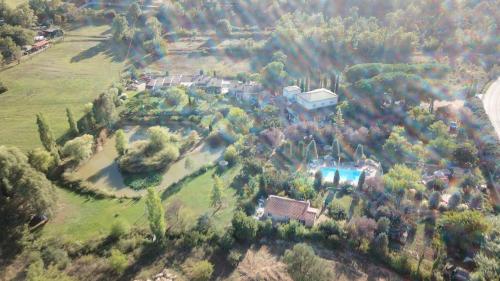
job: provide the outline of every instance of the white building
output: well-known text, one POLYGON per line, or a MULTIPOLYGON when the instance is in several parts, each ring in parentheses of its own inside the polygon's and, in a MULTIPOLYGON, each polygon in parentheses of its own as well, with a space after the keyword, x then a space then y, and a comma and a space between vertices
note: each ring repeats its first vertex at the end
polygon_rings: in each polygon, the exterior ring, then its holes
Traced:
POLYGON ((283 96, 287 98, 288 101, 295 101, 296 96, 300 94, 301 92, 301 91, 300 87, 296 86, 288 86, 283 89, 283 96))
POLYGON ((308 110, 313 110, 317 109, 331 106, 335 106, 338 102, 338 96, 334 93, 327 89, 321 88, 322 89, 317 89, 309 92, 301 93, 296 97, 296 102, 308 110))

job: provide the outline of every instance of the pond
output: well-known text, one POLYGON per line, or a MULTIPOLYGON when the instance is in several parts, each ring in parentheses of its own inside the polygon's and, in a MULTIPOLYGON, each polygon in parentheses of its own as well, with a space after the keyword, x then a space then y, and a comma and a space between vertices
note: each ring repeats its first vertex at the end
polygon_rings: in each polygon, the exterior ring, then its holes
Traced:
MULTIPOLYGON (((87 162, 83 164, 74 172, 77 178, 87 181, 91 184, 100 189, 110 191, 118 195, 131 195, 144 194, 145 190, 136 191, 125 185, 123 177, 115 160, 118 156, 115 147, 115 139, 113 135, 103 146, 102 149, 93 155, 87 162)), ((161 183, 158 189, 162 190, 166 188, 171 184, 177 181, 206 164, 217 161, 222 155, 225 148, 224 146, 213 148, 206 143, 202 143, 170 166, 165 172, 161 183), (188 157, 192 164, 189 170, 185 166, 185 162, 188 157)), ((149 127, 145 126, 124 126, 124 130, 130 142, 141 140, 146 138, 146 132, 149 127)), ((175 128, 174 129, 169 127, 173 131, 179 133, 185 137, 191 130, 183 127, 175 128)))

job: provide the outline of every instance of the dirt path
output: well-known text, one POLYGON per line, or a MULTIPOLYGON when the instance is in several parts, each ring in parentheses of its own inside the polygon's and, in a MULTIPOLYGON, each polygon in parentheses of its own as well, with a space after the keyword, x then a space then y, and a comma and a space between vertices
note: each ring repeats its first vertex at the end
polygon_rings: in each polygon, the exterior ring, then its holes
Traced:
POLYGON ((498 77, 496 81, 492 84, 490 86, 487 91, 483 97, 483 104, 486 112, 489 118, 492 123, 499 138, 500 138, 500 77, 498 77))

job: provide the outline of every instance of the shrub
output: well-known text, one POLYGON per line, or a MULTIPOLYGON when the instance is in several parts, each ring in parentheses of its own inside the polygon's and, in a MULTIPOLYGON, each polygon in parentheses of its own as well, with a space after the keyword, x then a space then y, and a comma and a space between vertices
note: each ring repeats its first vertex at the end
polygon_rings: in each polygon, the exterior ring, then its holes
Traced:
POLYGON ((234 215, 232 221, 233 234, 236 239, 242 242, 250 242, 254 240, 256 236, 258 228, 257 221, 251 217, 246 216, 243 212, 237 211, 234 215))
POLYGON ((329 216, 336 220, 345 220, 347 219, 347 215, 346 211, 343 207, 336 203, 332 202, 328 207, 328 210, 329 216))
POLYGON ((109 237, 113 239, 118 239, 125 235, 129 233, 130 228, 128 224, 122 220, 117 220, 112 224, 110 232, 109 237))
POLYGON ((392 269, 401 274, 405 275, 409 274, 412 270, 411 264, 407 255, 405 254, 394 254, 389 256, 388 257, 388 262, 392 269))
POLYGON ((429 209, 437 209, 441 200, 441 194, 437 191, 433 191, 435 192, 432 192, 429 198, 429 202, 428 203, 429 209))
POLYGON ((316 256, 313 249, 309 246, 303 243, 295 245, 292 250, 286 250, 283 259, 286 265, 288 271, 294 280, 300 280, 307 281, 305 280, 326 281, 333 280, 334 276, 330 266, 328 265, 326 261, 316 256))
POLYGON ((117 249, 113 249, 109 258, 108 259, 109 265, 115 273, 121 274, 124 272, 128 265, 128 261, 127 256, 122 253, 118 250, 117 249))
POLYGON ((69 264, 70 260, 66 251, 61 248, 60 245, 50 245, 48 246, 43 248, 41 252, 41 256, 43 260, 46 265, 51 265, 55 266, 59 269, 64 269, 69 264))
POLYGON ((243 255, 242 254, 239 250, 231 250, 227 258, 228 261, 231 266, 235 267, 239 264, 242 259, 243 255))
POLYGON ((124 173, 124 184, 135 190, 137 190, 146 189, 150 187, 154 187, 158 186, 161 182, 163 178, 163 173, 159 172, 152 172, 148 173, 140 173, 136 174, 124 173))
POLYGON ((303 239, 307 233, 307 230, 302 224, 295 220, 293 220, 288 223, 279 225, 278 230, 278 236, 279 238, 284 240, 299 241, 303 239))
POLYGON ((450 197, 448 201, 448 208, 451 209, 456 209, 461 202, 462 201, 462 197, 461 193, 457 191, 458 192, 454 192, 450 197))
POLYGON ((378 234, 376 238, 374 240, 372 244, 372 252, 382 258, 386 256, 388 252, 388 243, 389 243, 387 234, 383 232, 379 234, 378 234))
POLYGON ((233 165, 237 162, 238 154, 236 149, 235 146, 231 145, 226 149, 226 150, 224 154, 224 160, 228 162, 230 164, 228 165, 233 165))
POLYGON ((0 94, 2 94, 6 92, 7 92, 8 89, 7 88, 1 81, 0 83, 0 94))
POLYGON ((390 228, 390 220, 386 217, 381 217, 377 222, 377 233, 388 233, 390 228))
POLYGON ((203 260, 204 261, 194 262, 188 261, 184 267, 183 270, 185 273, 189 278, 189 280, 198 281, 209 281, 213 273, 213 266, 209 261, 203 260))

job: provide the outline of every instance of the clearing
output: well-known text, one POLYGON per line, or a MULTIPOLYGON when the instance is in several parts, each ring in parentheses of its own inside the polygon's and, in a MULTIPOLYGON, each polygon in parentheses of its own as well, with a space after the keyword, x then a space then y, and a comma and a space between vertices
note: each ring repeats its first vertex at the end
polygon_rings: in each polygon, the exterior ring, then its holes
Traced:
MULTIPOLYGON (((148 223, 145 214, 145 206, 144 199, 139 200, 117 199, 95 199, 89 196, 82 196, 57 187, 58 201, 54 218, 47 223, 43 230, 45 237, 57 237, 71 241, 85 241, 109 234, 110 229, 114 221, 120 219, 136 227, 147 227, 148 223)), ((175 201, 181 203, 181 212, 184 222, 190 225, 194 224, 198 216, 207 213, 213 216, 213 210, 210 206, 210 194, 214 182, 212 177, 215 172, 215 167, 200 175, 189 180, 183 184, 166 190, 162 195, 165 206, 175 201)), ((226 185, 222 191, 223 207, 212 217, 216 226, 221 229, 229 223, 232 217, 236 202, 235 190, 228 187, 241 168, 235 167, 228 170, 221 176, 226 185)))
POLYGON ((119 73, 123 65, 117 57, 105 47, 109 25, 85 26, 67 32, 64 40, 52 46, 47 50, 24 61, 19 65, 15 65, 0 72, 1 79, 9 90, 0 96, 0 145, 14 145, 25 151, 41 145, 39 139, 34 116, 39 112, 43 113, 50 123, 56 138, 61 137, 68 129, 65 109, 68 107, 73 110, 76 119, 81 117, 85 104, 91 101, 118 79, 119 73))

